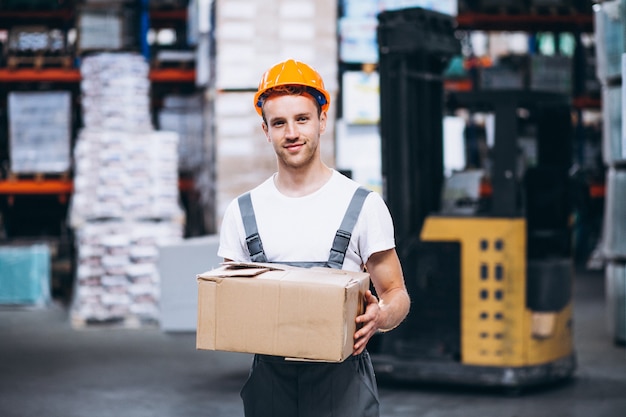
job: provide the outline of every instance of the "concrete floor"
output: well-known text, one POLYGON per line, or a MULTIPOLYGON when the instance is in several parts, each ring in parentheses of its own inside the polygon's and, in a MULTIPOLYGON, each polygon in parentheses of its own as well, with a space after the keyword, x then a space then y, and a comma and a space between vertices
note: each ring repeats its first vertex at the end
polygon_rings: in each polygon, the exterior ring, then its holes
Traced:
MULTIPOLYGON (((247 375, 251 355, 195 350, 195 334, 166 334, 156 329, 131 330, 127 329, 90 329, 77 331, 71 328, 66 308, 56 305, 44 309, 0 307, 0 417, 197 417, 234 417, 243 415, 239 391, 247 375)), ((384 417, 626 417, 626 349, 614 344, 606 330, 604 302, 604 282, 602 273, 584 273, 577 276, 575 290, 575 335, 579 365, 575 378, 565 383, 528 391, 515 396, 492 390, 423 386, 381 386, 381 412, 384 417)))

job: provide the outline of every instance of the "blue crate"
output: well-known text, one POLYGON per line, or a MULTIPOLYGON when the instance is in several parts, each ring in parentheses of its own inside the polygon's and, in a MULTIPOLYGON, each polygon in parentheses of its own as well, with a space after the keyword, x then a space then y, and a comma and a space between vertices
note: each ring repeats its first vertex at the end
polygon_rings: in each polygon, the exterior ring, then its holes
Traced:
POLYGON ((28 246, 12 246, 0 247, 0 304, 11 304, 44 305, 50 301, 50 280, 51 270, 50 251, 48 246, 43 244, 37 244, 28 246))

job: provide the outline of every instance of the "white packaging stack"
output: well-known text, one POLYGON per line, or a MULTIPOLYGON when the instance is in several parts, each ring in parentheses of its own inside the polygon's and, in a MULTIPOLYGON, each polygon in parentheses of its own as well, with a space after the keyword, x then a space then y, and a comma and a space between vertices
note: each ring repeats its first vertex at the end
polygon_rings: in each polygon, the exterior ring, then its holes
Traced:
POLYGON ((614 167, 607 168, 606 183, 606 193, 604 217, 604 235, 603 239, 604 247, 604 257, 608 260, 626 260, 626 227, 624 227, 626 220, 626 179, 626 170, 614 167))
POLYGON ((621 85, 614 86, 605 84, 602 88, 602 102, 603 110, 602 114, 603 122, 603 140, 602 144, 603 150, 603 159, 606 165, 611 165, 626 160, 626 152, 623 141, 622 115, 623 111, 622 104, 622 89, 621 85))
POLYGON ((50 91, 46 92, 11 92, 8 96, 10 149, 10 168, 12 173, 57 173, 68 172, 70 168, 71 128, 71 94, 67 91, 50 91))
POLYGON ((74 151, 75 168, 74 187, 69 218, 76 234, 78 261, 76 285, 72 309, 72 323, 78 327, 99 323, 120 324, 127 327, 159 324, 159 278, 157 266, 158 246, 182 240, 184 216, 178 200, 178 133, 154 130, 149 113, 149 85, 147 64, 139 55, 128 53, 106 53, 85 58, 82 68, 83 80, 81 86, 86 127, 79 134, 74 151))
POLYGON ((158 116, 158 123, 161 130, 177 132, 179 136, 178 151, 178 163, 180 171, 192 172, 199 168, 203 162, 203 153, 204 125, 202 96, 198 94, 189 96, 173 95, 164 97, 164 105, 158 116))
POLYGON ((81 131, 74 151, 75 165, 74 195, 72 201, 71 221, 73 225, 79 225, 87 221, 111 218, 136 219, 173 219, 180 220, 182 213, 178 203, 177 138, 176 132, 160 131, 133 133, 121 131, 99 131, 91 129, 81 131))
POLYGON ((116 51, 132 48, 137 41, 136 26, 138 17, 133 8, 116 1, 108 1, 104 4, 95 3, 82 5, 78 8, 77 31, 77 46, 79 53, 91 52, 116 51))
POLYGON ((334 92, 337 88, 337 22, 337 0, 321 0, 314 2, 306 0, 270 0, 263 2, 248 0, 217 0, 216 5, 216 49, 220 52, 216 59, 216 86, 218 90, 231 89, 247 89, 256 88, 263 72, 276 63, 289 57, 303 61, 317 69, 324 79, 326 88, 334 92))
POLYGON ((94 324, 109 323, 121 323, 126 326, 140 326, 146 324, 157 324, 159 320, 159 300, 158 247, 182 240, 180 225, 169 222, 121 221, 87 222, 76 234, 78 248, 77 257, 76 288, 72 308, 72 323, 78 327, 94 324))
POLYGON ((601 80, 618 76, 621 74, 621 56, 624 50, 624 25, 622 17, 622 9, 621 0, 602 1, 593 8, 596 45, 597 64, 596 69, 598 78, 601 80))
POLYGON ((221 220, 226 205, 239 194, 252 188, 270 176, 276 169, 275 156, 261 129, 261 119, 253 108, 253 96, 263 73, 277 62, 290 58, 305 62, 319 72, 332 99, 326 131, 322 137, 322 158, 329 166, 334 166, 334 150, 335 112, 337 108, 336 93, 338 88, 337 41, 337 2, 333 0, 310 1, 306 0, 272 0, 264 2, 257 2, 250 0, 217 0, 216 5, 216 49, 220 52, 216 59, 216 79, 215 118, 220 121, 216 125, 215 145, 216 163, 215 171, 217 179, 215 203, 217 220, 221 220))
POLYGON ((607 325, 607 330, 614 338, 616 343, 622 344, 626 343, 626 263, 623 261, 615 261, 607 263, 605 277, 605 290, 607 325))
POLYGON ((81 85, 82 96, 81 100, 84 125, 86 128, 113 129, 128 131, 153 131, 149 103, 150 82, 148 78, 149 66, 143 57, 137 54, 129 53, 102 53, 97 55, 86 57, 83 61, 80 69, 82 78, 81 85))

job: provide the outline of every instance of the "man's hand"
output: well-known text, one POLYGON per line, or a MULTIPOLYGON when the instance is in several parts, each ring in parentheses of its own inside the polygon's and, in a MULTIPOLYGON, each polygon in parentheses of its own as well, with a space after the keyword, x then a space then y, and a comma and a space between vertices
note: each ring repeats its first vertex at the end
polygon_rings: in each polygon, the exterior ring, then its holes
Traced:
POLYGON ((366 308, 364 313, 356 318, 357 328, 361 328, 354 334, 355 341, 353 354, 357 355, 363 352, 369 340, 379 329, 378 322, 381 312, 378 302, 378 299, 368 290, 365 295, 366 308))

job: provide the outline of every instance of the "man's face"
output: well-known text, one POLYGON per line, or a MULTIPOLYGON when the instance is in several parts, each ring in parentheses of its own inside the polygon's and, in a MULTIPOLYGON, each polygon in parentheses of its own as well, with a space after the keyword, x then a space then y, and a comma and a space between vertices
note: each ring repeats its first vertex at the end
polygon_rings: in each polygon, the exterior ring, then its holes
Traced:
POLYGON ((324 131, 326 126, 326 113, 322 112, 318 117, 318 108, 313 98, 308 95, 278 95, 268 98, 265 102, 263 108, 266 122, 263 123, 263 129, 269 142, 273 145, 279 164, 288 168, 302 168, 308 166, 320 158, 319 142, 320 136, 324 131))

